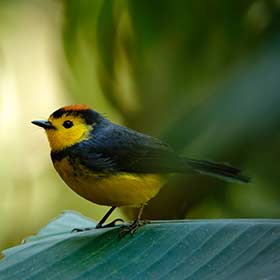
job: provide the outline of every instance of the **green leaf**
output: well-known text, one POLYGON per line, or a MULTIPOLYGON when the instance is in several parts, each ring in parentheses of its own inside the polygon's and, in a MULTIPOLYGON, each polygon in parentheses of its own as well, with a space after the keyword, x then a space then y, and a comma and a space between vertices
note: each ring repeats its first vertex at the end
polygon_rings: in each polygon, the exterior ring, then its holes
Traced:
POLYGON ((75 233, 71 232, 73 228, 95 227, 95 223, 88 219, 72 212, 67 212, 50 223, 35 236, 28 238, 24 244, 4 251, 5 258, 0 262, 0 279, 96 279, 210 279, 280 279, 280 220, 226 220, 158 221, 145 225, 133 236, 127 236, 121 239, 118 237, 119 227, 108 229, 94 229, 87 231, 75 233))

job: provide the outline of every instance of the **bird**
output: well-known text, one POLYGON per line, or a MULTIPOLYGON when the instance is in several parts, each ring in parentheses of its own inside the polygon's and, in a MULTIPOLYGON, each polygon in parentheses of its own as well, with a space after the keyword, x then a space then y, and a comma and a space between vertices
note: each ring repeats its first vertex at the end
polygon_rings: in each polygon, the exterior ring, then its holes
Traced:
POLYGON ((168 174, 179 173, 185 174, 195 172, 225 180, 246 183, 250 181, 249 177, 242 174, 241 170, 227 164, 189 158, 177 153, 170 145, 159 139, 114 123, 87 105, 81 104, 75 104, 60 108, 51 114, 47 120, 36 120, 31 122, 45 130, 51 150, 51 159, 55 169, 67 185, 80 196, 96 204, 110 206, 110 208, 103 218, 97 223, 96 228, 114 227, 121 219, 116 219, 110 223, 104 224, 115 208, 126 206, 139 208, 136 219, 131 223, 122 226, 123 235, 129 233, 134 234, 139 227, 145 223, 141 218, 144 207, 152 198, 156 196, 165 183, 168 174))

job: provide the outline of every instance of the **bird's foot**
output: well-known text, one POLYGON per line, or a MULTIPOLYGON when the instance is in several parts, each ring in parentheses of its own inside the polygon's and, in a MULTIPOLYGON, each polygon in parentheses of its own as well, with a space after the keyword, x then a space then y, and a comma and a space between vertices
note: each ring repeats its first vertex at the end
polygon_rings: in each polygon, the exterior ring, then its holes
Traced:
POLYGON ((116 226, 116 223, 119 222, 123 222, 125 221, 119 218, 117 219, 116 219, 111 222, 107 224, 103 225, 99 223, 96 225, 96 229, 105 228, 107 228, 116 226))
POLYGON ((71 231, 72 233, 75 232, 81 232, 90 230, 95 229, 106 228, 113 227, 115 226, 117 222, 125 222, 122 219, 118 218, 107 224, 103 225, 99 223, 95 226, 97 227, 83 228, 75 228, 71 231))
POLYGON ((71 232, 73 233, 77 232, 81 232, 91 230, 95 228, 92 227, 90 228, 74 228, 71 232))
POLYGON ((150 221, 146 220, 138 220, 138 219, 131 223, 132 224, 122 226, 122 227, 119 233, 119 237, 122 238, 128 234, 130 234, 132 237, 138 229, 140 227, 146 224, 150 223, 150 221))

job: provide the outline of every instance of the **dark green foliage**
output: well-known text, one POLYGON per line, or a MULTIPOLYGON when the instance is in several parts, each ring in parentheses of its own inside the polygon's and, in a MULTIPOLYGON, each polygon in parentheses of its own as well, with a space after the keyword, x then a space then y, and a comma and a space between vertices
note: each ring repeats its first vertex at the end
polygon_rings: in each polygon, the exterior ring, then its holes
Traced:
POLYGON ((68 88, 77 101, 84 100, 90 102, 95 99, 95 86, 88 81, 92 79, 91 66, 84 61, 84 49, 79 48, 80 42, 72 31, 79 30, 83 34, 80 38, 92 56, 92 68, 97 65, 98 73, 98 81, 109 104, 122 116, 127 126, 161 138, 188 157, 228 163, 241 169, 253 179, 253 187, 234 186, 201 177, 180 177, 172 180, 146 208, 144 214, 148 218, 162 218, 207 217, 215 205, 221 217, 279 217, 280 209, 278 204, 272 200, 280 195, 278 184, 280 178, 277 166, 279 159, 279 95, 280 81, 278 77, 280 61, 279 49, 280 45, 279 36, 280 8, 278 1, 229 1, 217 0, 209 2, 189 1, 172 1, 165 0, 160 2, 144 1, 101 1, 97 3, 66 1, 64 33, 68 35, 63 42, 73 75, 82 86, 68 88), (166 212, 166 202, 170 207, 166 212), (92 14, 87 13, 91 8, 92 14))

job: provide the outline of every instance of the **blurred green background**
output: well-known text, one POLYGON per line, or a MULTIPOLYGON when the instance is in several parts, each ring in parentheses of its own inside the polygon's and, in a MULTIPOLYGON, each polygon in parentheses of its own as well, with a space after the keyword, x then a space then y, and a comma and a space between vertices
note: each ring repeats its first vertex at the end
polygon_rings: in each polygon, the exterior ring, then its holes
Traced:
MULTIPOLYGON (((0 171, 0 249, 15 245, 66 209, 75 210, 99 220, 108 208, 94 205, 77 196, 59 178, 51 164, 47 140, 42 130, 30 124, 33 119, 44 118, 61 106, 76 103, 88 104, 114 121, 163 139, 179 151, 191 157, 226 162, 241 168, 254 179, 250 185, 231 184, 202 176, 171 176, 167 185, 145 209, 145 217, 152 219, 209 218, 280 218, 279 160, 280 152, 280 1, 244 1, 240 0, 178 1, 73 0, 57 1, 14 0, 0 2, 0 150, 1 154, 0 171)), ((116 212, 113 217, 124 216, 131 218, 133 212, 129 210, 116 212)))

